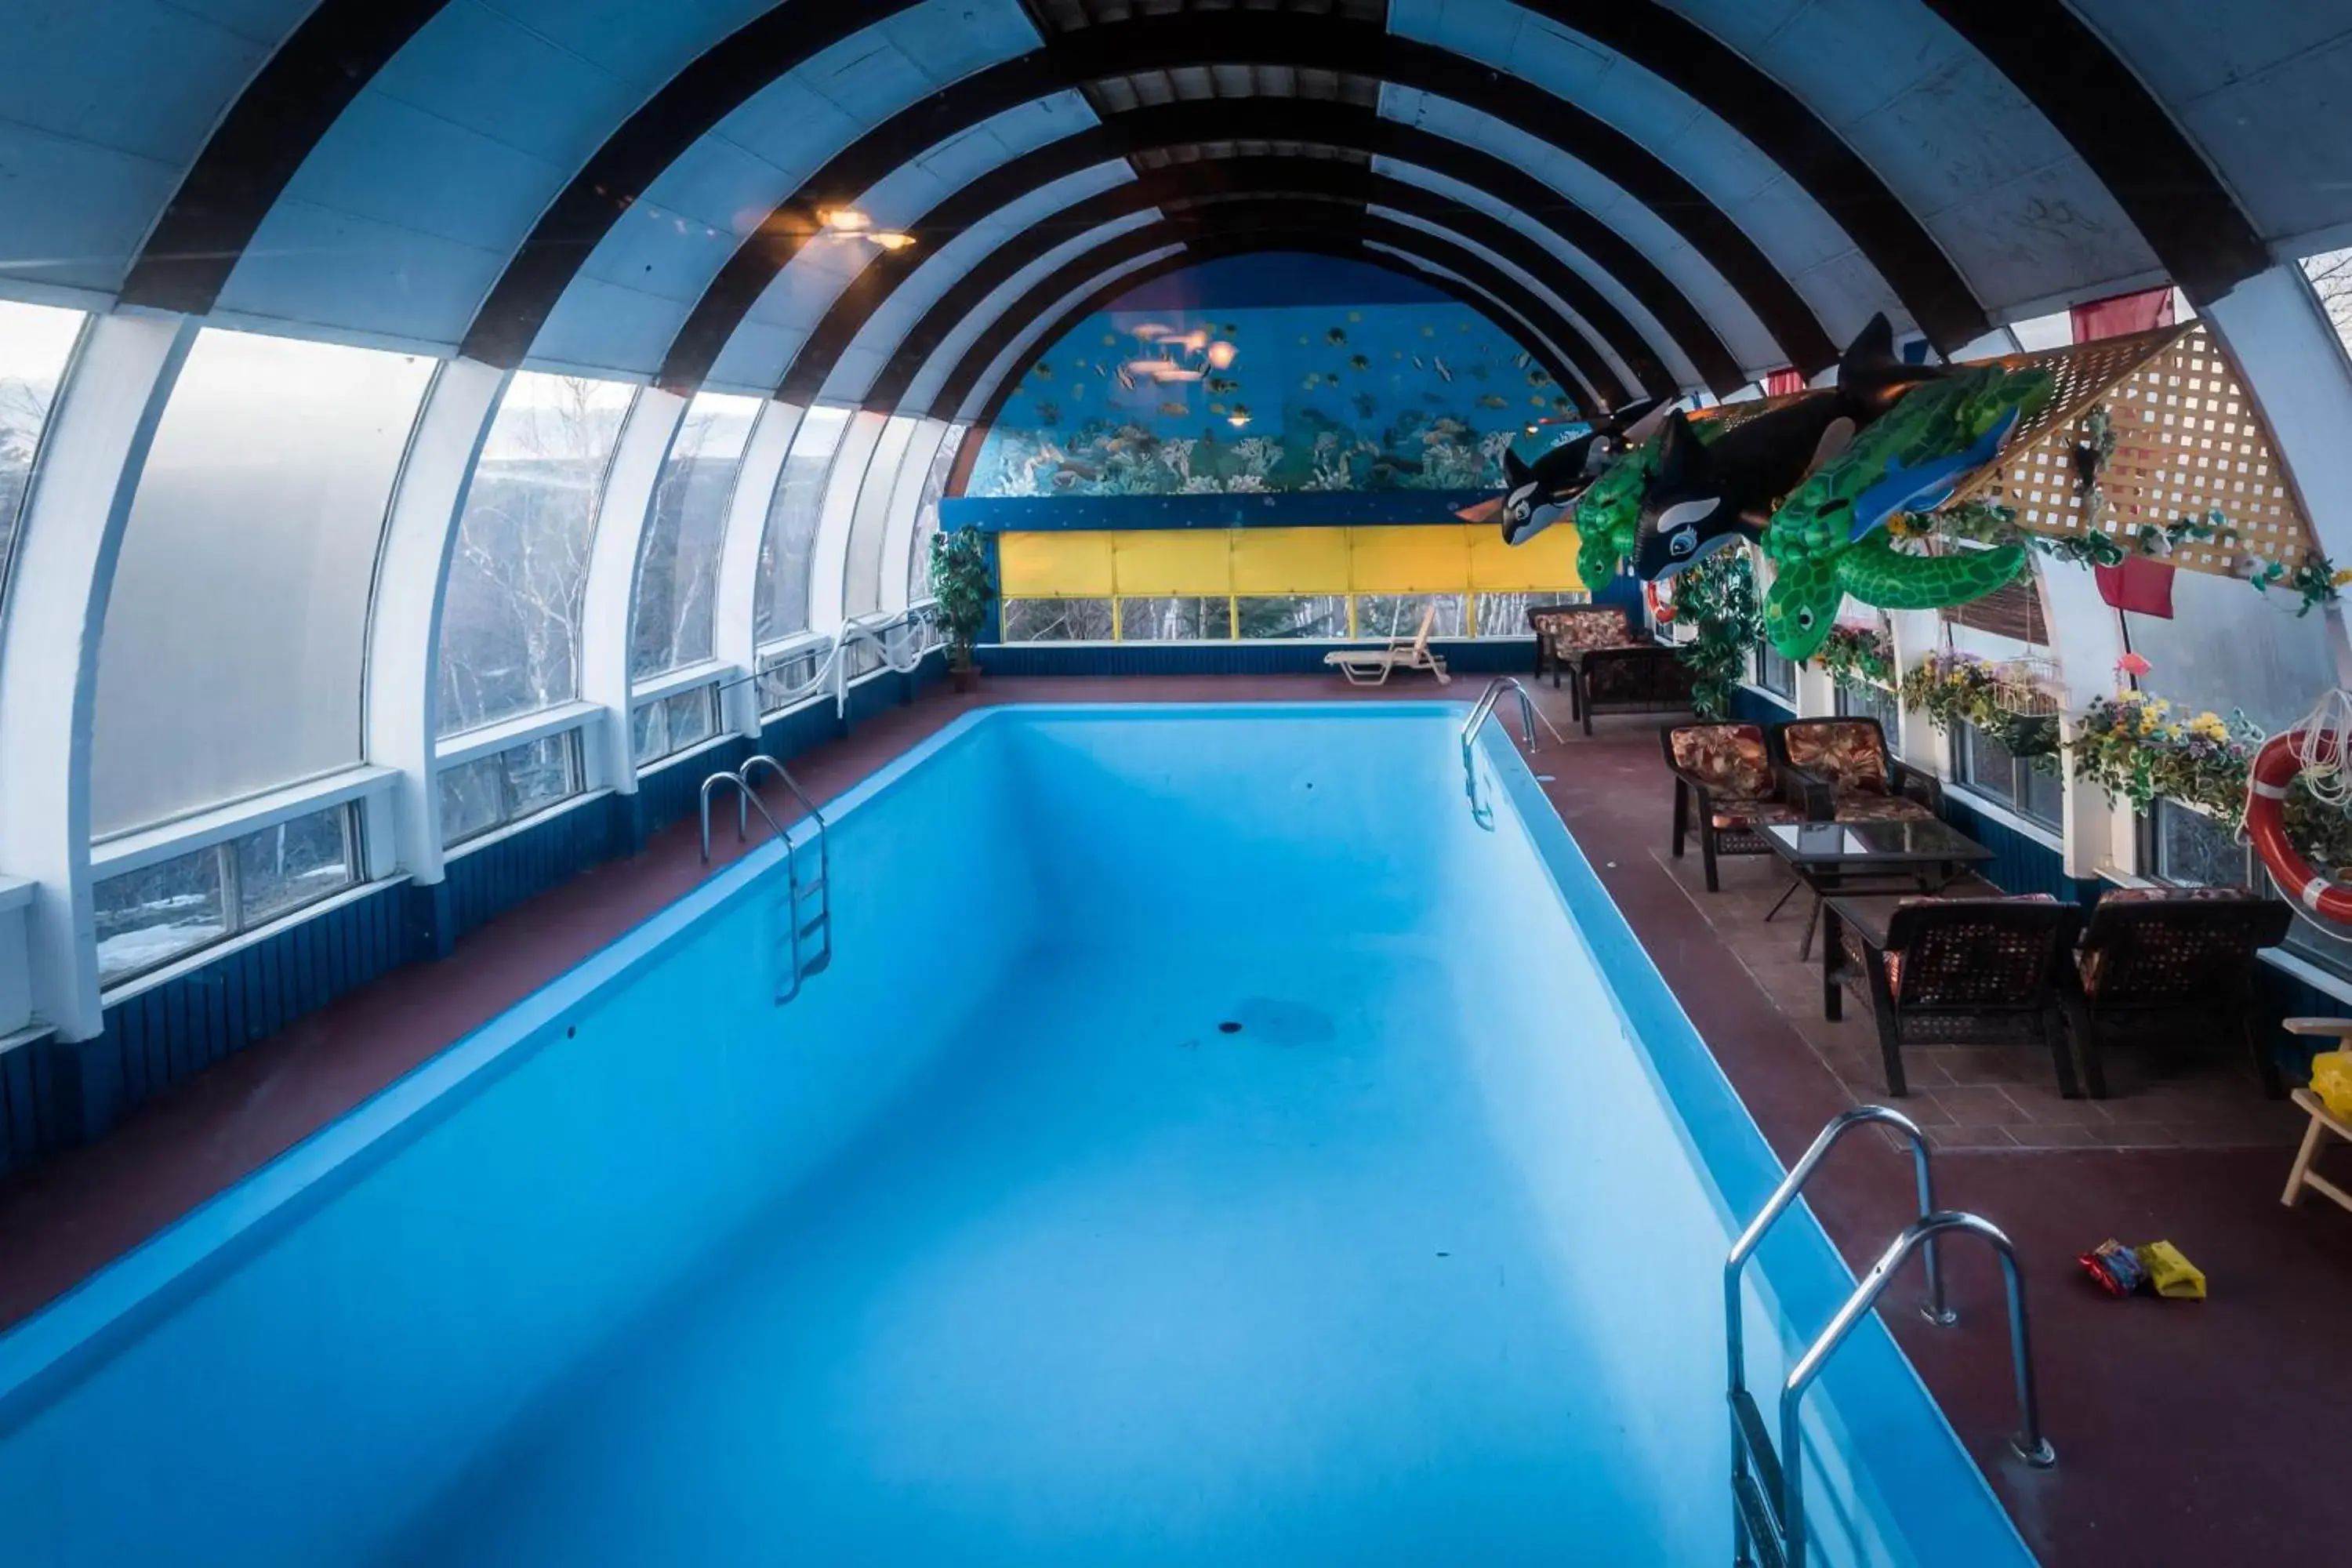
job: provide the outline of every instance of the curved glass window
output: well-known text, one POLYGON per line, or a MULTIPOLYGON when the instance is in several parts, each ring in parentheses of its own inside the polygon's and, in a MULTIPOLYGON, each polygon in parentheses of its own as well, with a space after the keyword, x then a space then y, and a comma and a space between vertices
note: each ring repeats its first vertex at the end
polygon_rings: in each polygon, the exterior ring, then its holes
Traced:
POLYGON ((747 395, 703 393, 694 397, 677 432, 660 476, 640 550, 632 623, 631 673, 635 679, 649 677, 712 657, 714 601, 727 515, 740 458, 763 400, 747 395))
POLYGON ((5 592, 17 521, 50 407, 84 320, 82 312, 0 300, 0 592, 5 592))
POLYGON ((940 508, 958 452, 970 426, 958 425, 950 426, 931 461, 918 504, 909 564, 908 602, 917 603, 930 597, 929 556, 931 540, 940 532, 940 508))
POLYGON ((845 616, 852 618, 873 615, 881 608, 881 568, 891 514, 898 508, 903 489, 909 506, 914 499, 907 471, 919 420, 894 415, 885 425, 853 502, 853 521, 847 545, 844 601, 845 616))
POLYGON ((809 624, 809 590, 813 551, 832 466, 848 426, 851 410, 812 405, 803 416, 771 506, 758 565, 755 606, 755 640, 761 644, 807 630, 809 624))
POLYGON ((94 712, 90 828, 99 837, 138 827, 357 764, 362 759, 362 670, 373 573, 390 498, 435 361, 416 356, 210 329, 199 334, 174 384, 137 486, 105 615, 94 712))
POLYGON ((567 701, 577 697, 581 599, 593 543, 595 514, 610 458, 636 391, 631 385, 598 380, 522 372, 510 379, 471 479, 447 572, 437 658, 437 730, 444 736, 567 701))

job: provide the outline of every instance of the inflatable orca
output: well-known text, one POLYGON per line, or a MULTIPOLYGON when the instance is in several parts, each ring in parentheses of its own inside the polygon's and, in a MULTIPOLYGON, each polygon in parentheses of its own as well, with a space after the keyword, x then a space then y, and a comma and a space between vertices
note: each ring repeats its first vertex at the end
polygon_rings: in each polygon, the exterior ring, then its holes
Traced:
POLYGON ((1806 394, 1783 406, 1746 420, 1704 446, 1680 416, 1670 417, 1660 430, 1654 471, 1643 501, 1634 555, 1635 575, 1648 582, 1672 575, 1735 540, 1759 538, 1776 506, 1811 473, 1841 455, 1860 430, 1888 412, 1908 391, 1954 374, 1946 367, 1906 364, 1895 355, 1891 323, 1880 313, 1854 339, 1841 360, 1836 387, 1806 394))
POLYGON ((1567 515, 1578 499, 1615 457, 1649 436, 1664 400, 1650 397, 1634 400, 1594 419, 1588 433, 1563 443, 1529 465, 1507 449, 1503 458, 1508 489, 1499 500, 1460 510, 1455 514, 1465 521, 1499 521, 1506 544, 1520 544, 1567 515))

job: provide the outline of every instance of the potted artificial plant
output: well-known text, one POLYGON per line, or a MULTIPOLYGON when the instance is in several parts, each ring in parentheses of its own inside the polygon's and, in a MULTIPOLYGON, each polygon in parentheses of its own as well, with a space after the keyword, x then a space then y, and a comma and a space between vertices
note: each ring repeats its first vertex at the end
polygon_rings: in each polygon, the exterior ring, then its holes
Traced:
POLYGON ((949 643, 949 665, 955 690, 961 694, 974 689, 980 672, 973 660, 974 644, 986 621, 987 606, 992 585, 984 539, 978 530, 967 529, 933 535, 929 553, 930 589, 937 602, 937 620, 949 643))

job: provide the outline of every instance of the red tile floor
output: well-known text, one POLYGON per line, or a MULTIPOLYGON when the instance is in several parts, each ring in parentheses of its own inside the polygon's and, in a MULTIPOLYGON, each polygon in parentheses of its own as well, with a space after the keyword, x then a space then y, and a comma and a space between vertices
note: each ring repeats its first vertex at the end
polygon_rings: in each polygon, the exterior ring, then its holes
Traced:
MULTIPOLYGON (((1922 1062, 1908 1110, 1940 1144, 1939 1197, 2006 1227, 2026 1259, 2047 1426, 2061 1455, 2056 1469, 2035 1473, 2011 1460, 2001 1439, 2012 1421, 1997 1277, 1989 1260, 1960 1254, 1949 1270, 1964 1328, 1938 1331, 1892 1308, 1887 1321, 2037 1552, 2050 1563, 2232 1565, 2315 1560, 2344 1531, 2335 1462, 2352 1450, 2352 1403, 2341 1398, 2352 1291, 2352 1215, 2315 1201, 2291 1212, 2277 1202, 2298 1120, 2231 1067, 2190 1067, 2118 1077, 2116 1098, 2097 1106, 2060 1100, 2026 1056, 1954 1050, 1922 1062), (2205 1303, 2108 1300, 2078 1274, 2072 1258, 2106 1237, 2174 1240, 2210 1277, 2205 1303)), ((114 1136, 0 1188, 0 1325, 15 1321, 601 947, 702 877, 691 822, 667 829, 633 859, 594 869, 469 936, 446 961, 394 974, 203 1075, 129 1119, 114 1136)), ((1763 860, 1730 864, 1722 894, 1700 891, 1694 867, 1664 856, 1669 804, 1651 722, 1617 719, 1593 738, 1546 739, 1538 764, 1549 795, 1776 1150, 1791 1159, 1835 1112, 1878 1093, 1866 1022, 1822 1023, 1817 970, 1795 960, 1801 917, 1761 922, 1780 873, 1763 860)), ((1366 691, 1312 678, 1002 680, 976 698, 936 695, 880 718, 796 765, 813 793, 825 799, 977 702, 1427 698, 1425 682, 1366 691)), ((1908 1211, 1908 1168, 1890 1145, 1843 1149, 1811 1188, 1814 1209, 1857 1268, 1902 1226, 1908 1211)), ((1543 703, 1566 731, 1564 706, 1547 689, 1543 703)))

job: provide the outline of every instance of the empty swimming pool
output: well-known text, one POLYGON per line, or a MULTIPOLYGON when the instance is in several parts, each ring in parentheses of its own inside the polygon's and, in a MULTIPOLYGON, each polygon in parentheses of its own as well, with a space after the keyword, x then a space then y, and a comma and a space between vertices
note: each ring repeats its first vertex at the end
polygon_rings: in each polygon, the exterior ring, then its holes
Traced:
MULTIPOLYGON (((851 793, 830 831, 835 962, 776 1006, 781 848, 760 852, 0 1341, 0 1529, 23 1563, 1713 1563, 1731 1549, 1719 1273, 1730 1237, 1780 1174, 1761 1139, 1498 726, 1480 737, 1466 789, 1458 704, 1358 706, 1003 708, 963 719, 851 793)), ((1817 1562, 1997 1563, 2028 1554, 1890 1339, 1872 1321, 1839 1353, 1811 1406, 1808 1461, 1817 1562)), ((1852 1283, 1801 1211, 1764 1248, 1748 1304, 1750 1380, 1768 1388, 1852 1283)))

